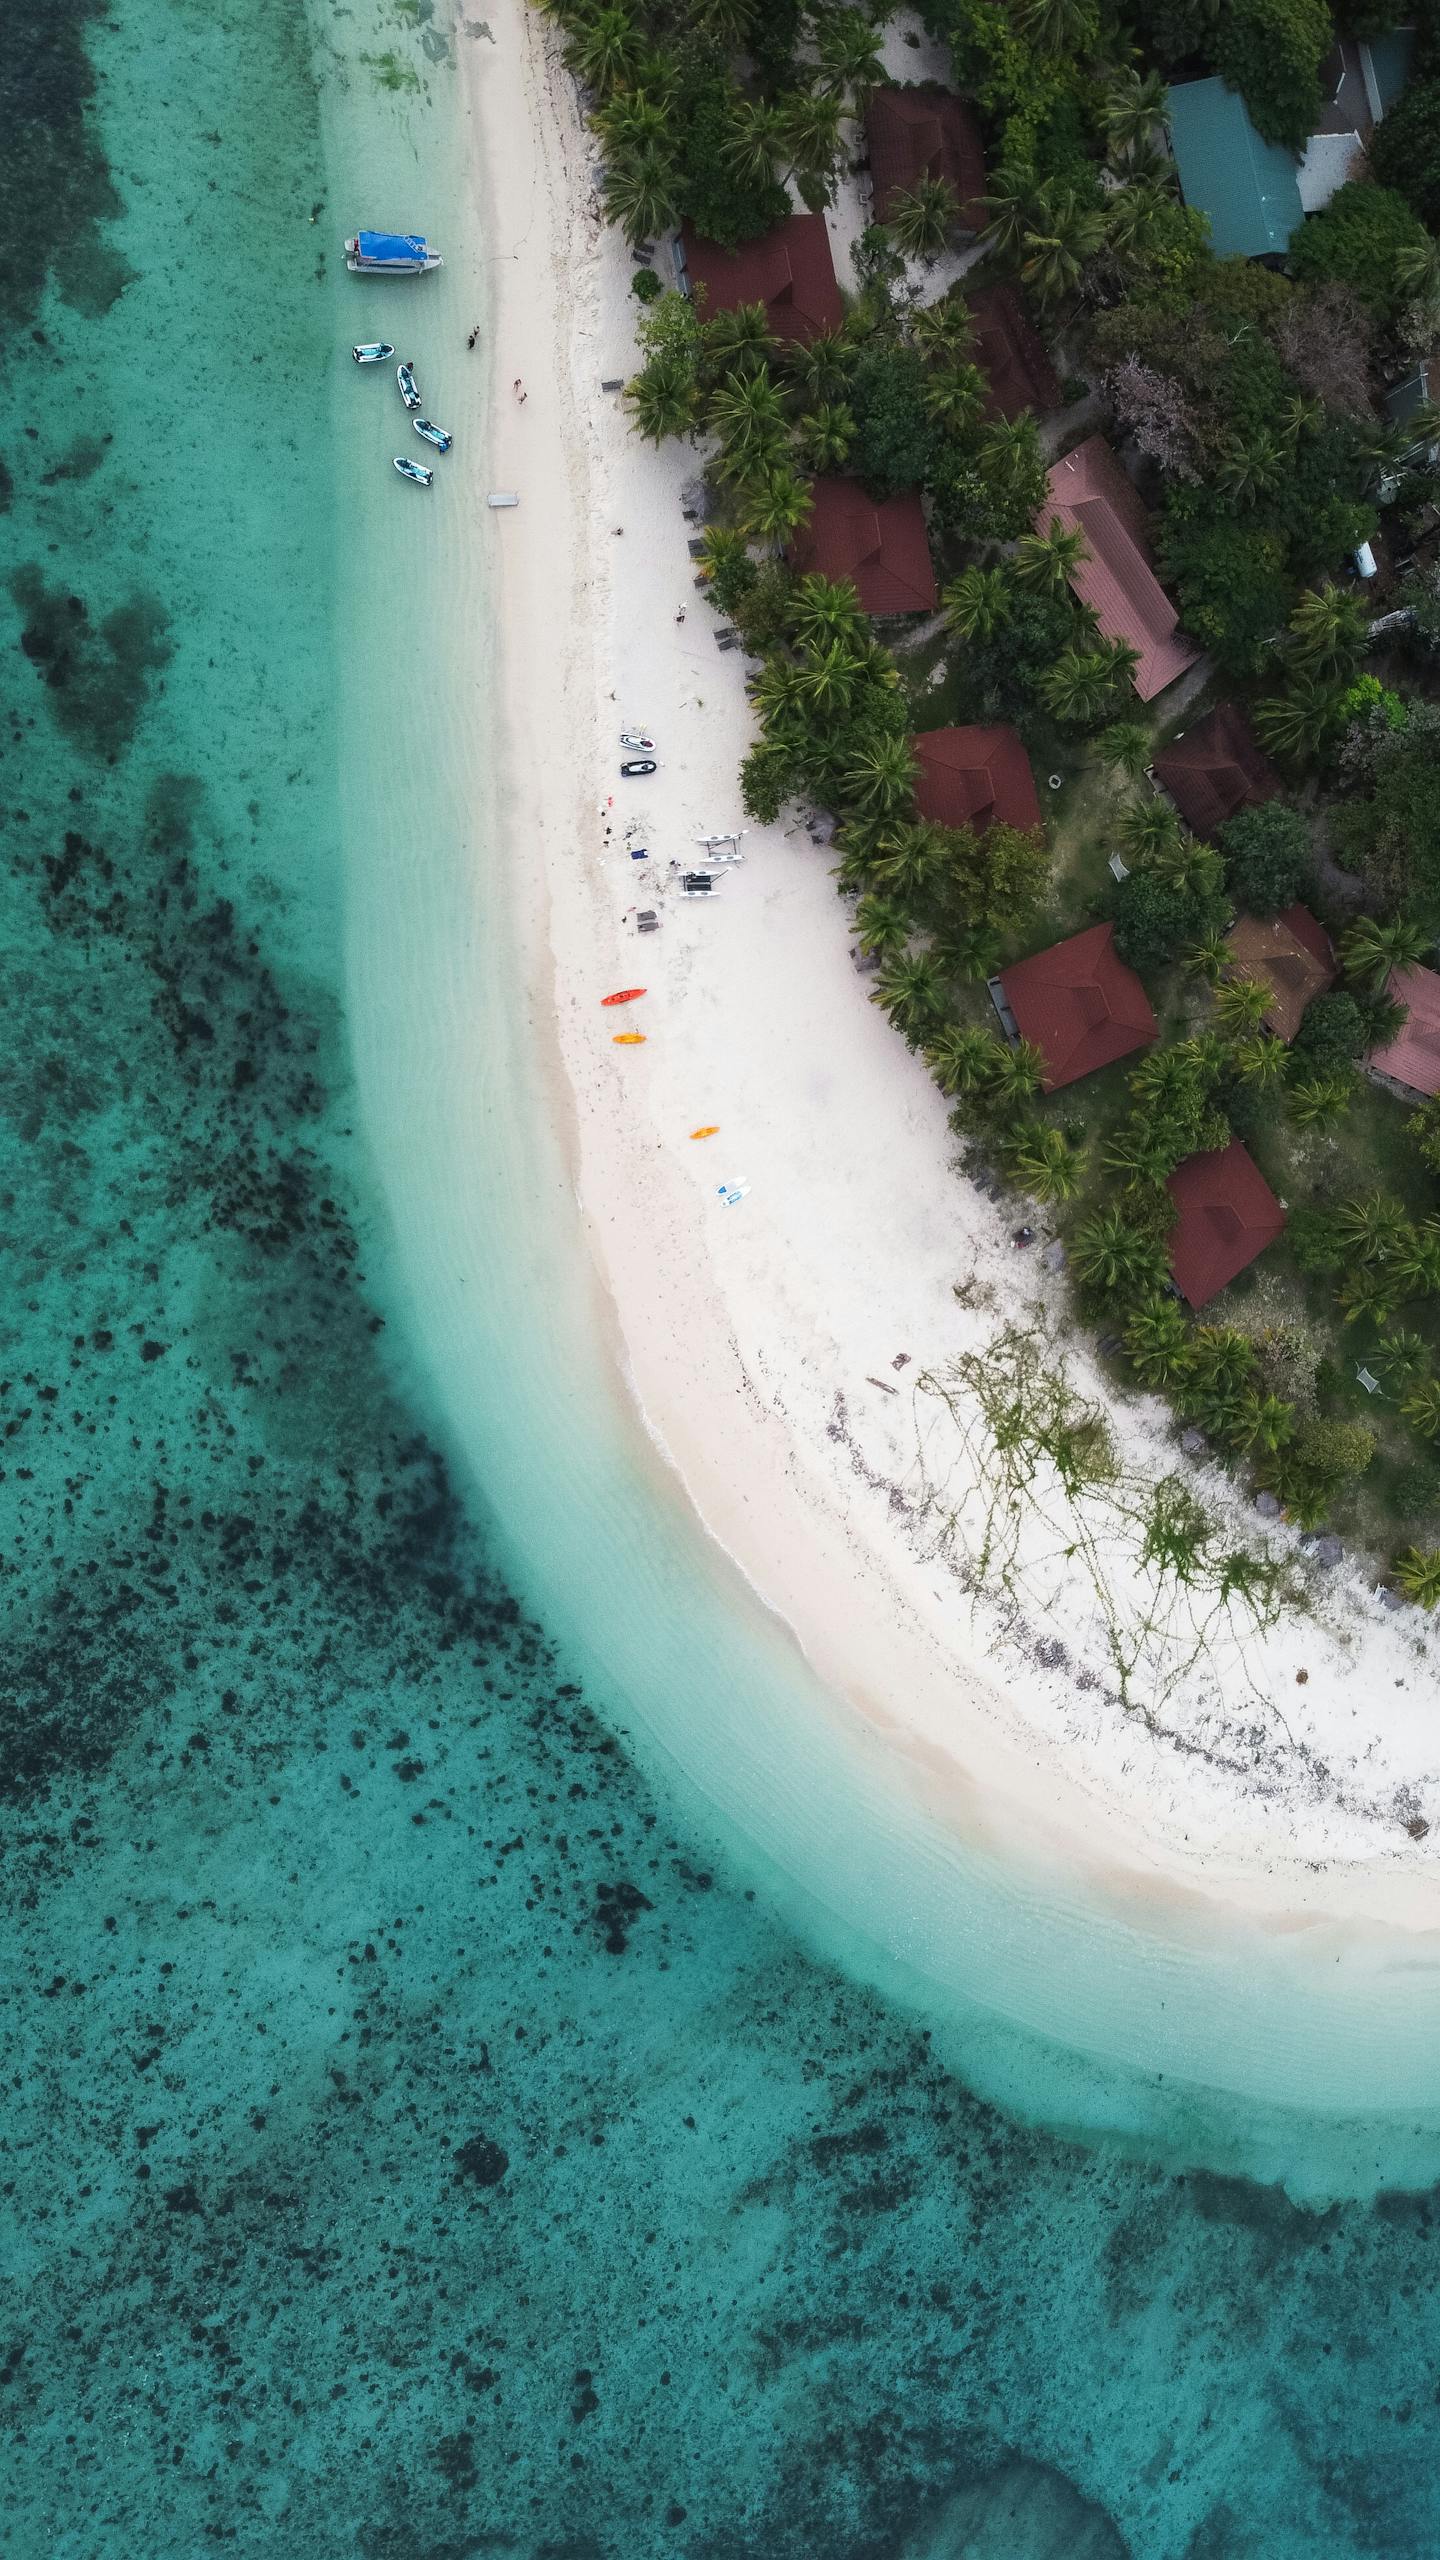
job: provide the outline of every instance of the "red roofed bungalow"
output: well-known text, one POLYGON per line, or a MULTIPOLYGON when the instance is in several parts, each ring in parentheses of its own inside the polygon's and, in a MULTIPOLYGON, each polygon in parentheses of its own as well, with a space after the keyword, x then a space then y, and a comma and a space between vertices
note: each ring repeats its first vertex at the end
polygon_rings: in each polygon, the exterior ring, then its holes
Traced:
POLYGON ((732 250, 698 238, 687 225, 681 235, 691 292, 702 318, 758 303, 764 306, 771 331, 780 339, 804 341, 839 328, 844 313, 834 270, 828 234, 823 214, 795 214, 771 231, 732 250))
POLYGON ((1046 533, 1055 517, 1083 534, 1089 555, 1077 568, 1070 582, 1077 596, 1092 608, 1104 637, 1126 642, 1140 653, 1133 680, 1138 698, 1147 702, 1174 681, 1200 654, 1178 636, 1178 614, 1155 577, 1148 558, 1148 518, 1143 504, 1107 442, 1094 435, 1050 469, 1047 500, 1035 521, 1037 532, 1046 533))
POLYGON ((910 491, 876 503, 858 481, 830 476, 812 482, 813 511, 794 539, 788 558, 798 572, 817 572, 834 582, 852 581, 864 612, 879 616, 934 610, 938 596, 919 494, 910 491))
POLYGON ((920 768, 914 790, 920 817, 945 826, 984 829, 997 822, 1024 831, 1040 825, 1040 809, 1030 763, 1019 735, 1011 726, 949 727, 912 737, 911 744, 920 768))
POLYGON ((871 93, 865 112, 876 221, 889 222, 896 195, 911 193, 922 178, 947 181, 956 197, 959 221, 969 230, 981 229, 986 219, 984 200, 986 177, 980 131, 968 107, 955 95, 935 86, 882 87, 871 93))
POLYGON ((1192 1308, 1202 1307, 1241 1272, 1282 1232, 1286 1222, 1284 1211, 1242 1142, 1233 1139, 1225 1148, 1199 1153, 1180 1164, 1166 1184, 1179 1215, 1169 1238, 1172 1274, 1177 1288, 1192 1308))
POLYGON ((1017 292, 1009 285, 999 284, 975 289, 966 299, 975 330, 975 358, 987 381, 986 414, 1011 419, 1027 409, 1042 413, 1060 407, 1061 388, 1043 343, 1029 319, 1017 292))
POLYGON ((1155 758, 1154 771, 1184 820, 1198 835, 1209 836, 1216 827, 1244 808, 1270 800, 1281 790, 1280 776, 1258 748, 1245 718, 1234 704, 1224 703, 1161 751, 1155 758))
POLYGON ((1051 1093, 1155 1040, 1157 1023, 1141 982, 1115 951, 1112 924, 1095 925, 1000 972, 999 985, 1020 1035, 1041 1051, 1047 1063, 1042 1088, 1051 1093))
POLYGON ((1237 974, 1267 986, 1270 998, 1262 1027, 1288 1043, 1294 1040, 1309 1003, 1332 987, 1336 974, 1335 953, 1327 932, 1309 910, 1297 902, 1272 918, 1241 917, 1225 937, 1237 974))
POLYGON ((1407 1019, 1392 1041, 1370 1054, 1369 1067, 1427 1098, 1440 1092, 1440 975, 1421 965, 1393 969, 1386 988, 1389 998, 1408 1007, 1407 1019))

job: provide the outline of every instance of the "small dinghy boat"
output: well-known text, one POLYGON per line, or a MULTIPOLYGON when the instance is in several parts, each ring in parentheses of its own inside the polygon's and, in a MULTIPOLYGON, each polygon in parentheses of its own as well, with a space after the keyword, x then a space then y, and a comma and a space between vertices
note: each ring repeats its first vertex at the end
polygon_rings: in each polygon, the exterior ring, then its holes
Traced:
POLYGON ((416 463, 406 456, 394 456, 393 461, 395 470, 407 479, 427 488, 433 483, 433 470, 416 463))
POLYGON ((413 431, 443 454, 451 449, 453 441, 452 435, 429 420, 418 416, 412 418, 413 431))
POLYGON ((371 231, 361 231, 345 240, 347 268, 355 274, 405 275, 420 274, 439 268, 443 263, 441 256, 432 250, 423 236, 371 231))
POLYGON ((412 362, 408 360, 397 365, 397 382, 401 398, 408 411, 416 411, 420 406, 420 399, 412 362))
POLYGON ((386 341, 352 345, 352 357, 357 365, 376 365, 387 361, 395 355, 395 347, 386 341))
POLYGON ((642 987, 632 987, 609 994, 601 1000, 602 1006, 611 1007, 630 1002, 644 996, 647 990, 642 987))

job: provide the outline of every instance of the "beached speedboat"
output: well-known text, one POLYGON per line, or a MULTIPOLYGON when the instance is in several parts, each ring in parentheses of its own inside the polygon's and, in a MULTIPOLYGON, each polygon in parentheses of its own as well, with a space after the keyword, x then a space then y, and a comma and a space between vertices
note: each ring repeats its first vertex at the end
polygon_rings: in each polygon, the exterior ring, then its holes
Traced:
POLYGON ((443 265, 442 257, 432 250, 423 236, 371 231, 361 231, 345 241, 346 263, 349 270, 356 274, 407 275, 428 272, 443 265))
POLYGON ((425 418, 413 417, 412 422, 413 431, 442 453, 449 452, 454 441, 451 434, 425 418))
POLYGON ((650 736, 635 732, 621 732, 618 744, 625 749, 643 751, 653 751, 656 742, 650 736))
POLYGON ((622 761, 619 769, 622 776, 628 778, 651 774, 657 769, 656 760, 641 758, 622 761))
POLYGON ((395 347, 387 342, 375 342, 351 346, 352 359, 359 365, 371 365, 386 362, 395 355, 395 347))
POLYGON ((433 483, 433 472, 430 468, 417 464, 408 457, 396 455, 393 459, 394 467, 403 477, 427 488, 433 483))
POLYGON ((401 397, 407 410, 414 411, 420 407, 420 395, 417 386, 412 362, 408 360, 397 365, 397 382, 401 397))

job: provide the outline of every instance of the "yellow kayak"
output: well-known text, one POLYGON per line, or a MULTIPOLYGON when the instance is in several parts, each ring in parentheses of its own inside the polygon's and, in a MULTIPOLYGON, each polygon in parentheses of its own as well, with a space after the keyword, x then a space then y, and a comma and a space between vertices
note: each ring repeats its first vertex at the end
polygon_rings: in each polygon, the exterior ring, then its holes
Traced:
POLYGON ((719 1132, 719 1124, 710 1124, 693 1130, 689 1133, 691 1140, 703 1140, 719 1132))
POLYGON ((648 1035, 632 1033, 624 1033, 617 1035, 612 1035, 613 1045, 643 1045, 648 1035))

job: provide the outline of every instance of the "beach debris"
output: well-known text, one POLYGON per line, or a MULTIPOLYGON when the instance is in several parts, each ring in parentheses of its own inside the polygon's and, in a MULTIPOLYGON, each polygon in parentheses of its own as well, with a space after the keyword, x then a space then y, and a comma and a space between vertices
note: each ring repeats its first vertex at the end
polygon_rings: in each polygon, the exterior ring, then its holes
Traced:
POLYGON ((600 387, 603 393, 612 393, 621 391, 624 386, 623 377, 611 377, 602 379, 600 387))
POLYGON ((1342 1562, 1345 1553, 1342 1541, 1331 1533, 1310 1532, 1303 1535, 1300 1542, 1312 1560, 1325 1569, 1332 1570, 1342 1562))
POLYGON ((912 1355, 903 1352, 894 1356, 891 1363, 892 1369, 898 1371, 910 1364, 912 1355))
POLYGON ((610 1007, 630 1002, 644 996, 647 991, 644 987, 633 987, 607 994, 601 1001, 603 1007, 610 1007))
POLYGON ((630 1032, 612 1035, 613 1045, 645 1045, 648 1035, 630 1032))
POLYGON ((850 956, 857 974, 864 975, 876 974, 883 965, 881 954, 877 952, 865 953, 857 946, 851 946, 850 956))
POLYGON ((695 477, 683 485, 680 494, 683 515, 690 521, 705 521, 708 511, 708 491, 704 477, 695 477))
POLYGON ((720 1124, 706 1124, 692 1130, 689 1134, 691 1141, 697 1141, 704 1140, 715 1134, 719 1133, 720 1124))
POLYGON ((891 1383, 872 1376, 867 1375, 867 1382, 887 1393, 893 1395, 898 1394, 898 1389, 891 1383))

